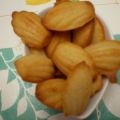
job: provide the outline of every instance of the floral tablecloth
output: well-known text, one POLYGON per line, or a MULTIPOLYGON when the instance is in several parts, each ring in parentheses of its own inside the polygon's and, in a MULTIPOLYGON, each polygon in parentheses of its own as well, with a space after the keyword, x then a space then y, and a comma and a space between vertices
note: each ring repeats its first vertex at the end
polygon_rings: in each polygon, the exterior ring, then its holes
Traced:
MULTIPOLYGON (((14 67, 14 61, 19 57, 25 54, 25 48, 21 41, 20 42, 20 38, 15 35, 12 29, 11 24, 11 15, 12 11, 18 10, 24 10, 33 11, 37 13, 45 9, 49 6, 52 6, 55 1, 56 0, 51 0, 48 2, 44 4, 36 5, 27 4, 25 0, 0 0, 0 120, 78 120, 76 119, 70 118, 66 118, 62 116, 60 111, 55 111, 51 109, 48 108, 41 103, 37 101, 34 94, 35 90, 35 85, 33 84, 27 83, 22 81, 20 77, 18 76, 14 67)), ((120 73, 118 70, 118 84, 109 84, 109 85, 105 94, 102 100, 96 109, 90 117, 85 120, 120 120, 120 73)), ((103 18, 107 23, 109 28, 110 28, 115 40, 120 40, 120 0, 89 0, 91 1, 95 4, 96 10, 96 11, 100 13, 103 18)))

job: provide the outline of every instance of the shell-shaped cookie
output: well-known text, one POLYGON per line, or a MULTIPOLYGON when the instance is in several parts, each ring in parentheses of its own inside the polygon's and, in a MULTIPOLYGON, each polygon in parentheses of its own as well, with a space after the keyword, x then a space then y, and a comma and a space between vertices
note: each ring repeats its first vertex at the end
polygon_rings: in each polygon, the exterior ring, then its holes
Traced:
POLYGON ((22 79, 28 82, 32 82, 36 83, 52 78, 54 73, 54 69, 52 61, 48 58, 43 56, 44 55, 36 54, 30 54, 32 55, 28 55, 18 59, 15 63, 18 74, 22 77, 22 79))
POLYGON ((22 12, 13 12, 12 17, 12 25, 15 33, 20 37, 21 37, 22 40, 27 46, 35 48, 42 48, 46 46, 50 41, 50 39, 51 33, 42 25, 40 16, 37 15, 37 14, 30 12, 24 11, 20 11, 22 12))
POLYGON ((84 48, 85 47, 87 47, 91 42, 93 34, 94 26, 94 20, 91 21, 82 27, 79 28, 74 30, 73 33, 73 42, 78 45, 84 48))
POLYGON ((53 57, 52 56, 57 46, 58 44, 59 46, 59 43, 66 41, 70 41, 71 40, 71 36, 70 32, 54 32, 53 36, 52 37, 51 41, 46 50, 49 57, 53 57))
POLYGON ((63 107, 62 102, 62 95, 64 91, 66 83, 67 82, 63 79, 52 79, 48 80, 37 85, 36 90, 36 97, 43 103, 49 107, 54 109, 61 110, 62 110, 62 105, 63 107))
POLYGON ((93 3, 91 3, 87 1, 81 1, 77 2, 64 2, 58 5, 57 5, 48 11, 46 15, 44 16, 43 23, 48 29, 52 30, 61 31, 65 31, 75 29, 81 27, 87 23, 95 17, 95 13, 94 8, 92 4, 93 3))
POLYGON ((88 65, 84 63, 81 63, 79 64, 75 67, 74 68, 69 75, 66 82, 66 88, 63 94, 63 106, 64 114, 67 115, 80 115, 83 111, 84 113, 85 108, 86 108, 89 101, 89 99, 91 95, 93 87, 92 86, 92 82, 94 75, 93 71, 92 70, 88 65))
POLYGON ((111 40, 105 40, 107 41, 103 41, 89 46, 85 49, 89 54, 92 58, 94 62, 96 67, 99 69, 103 70, 104 71, 115 70, 119 68, 120 68, 120 43, 119 41, 111 40))
POLYGON ((96 16, 95 21, 93 33, 92 40, 91 39, 91 44, 94 44, 105 40, 105 32, 103 24, 99 18, 97 17, 96 16))
POLYGON ((85 51, 84 50, 84 49, 79 46, 69 42, 63 42, 59 44, 54 52, 52 59, 55 64, 59 70, 65 74, 66 75, 68 75, 71 70, 72 70, 74 66, 81 62, 85 62, 92 67, 94 66, 93 63, 92 59, 90 58, 88 53, 85 51))

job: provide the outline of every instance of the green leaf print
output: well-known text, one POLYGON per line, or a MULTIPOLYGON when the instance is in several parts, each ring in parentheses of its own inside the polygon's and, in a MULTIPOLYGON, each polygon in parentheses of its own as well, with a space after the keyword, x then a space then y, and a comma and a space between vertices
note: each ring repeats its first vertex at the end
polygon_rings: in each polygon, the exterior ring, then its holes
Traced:
POLYGON ((84 120, 120 120, 120 118, 119 118, 115 116, 110 112, 109 111, 105 105, 103 101, 104 100, 102 100, 99 105, 98 108, 98 112, 97 109, 86 119, 84 120))
MULTIPOLYGON (((0 111, 0 114, 3 118, 3 120, 17 120, 17 110, 16 112, 18 101, 19 101, 19 97, 21 92, 20 91, 18 98, 17 96, 17 100, 13 103, 15 104, 13 105, 8 109, 4 111, 3 110, 2 112, 0 108, 1 113, 0 111)), ((0 94, 1 98, 0 96, 0 102, 2 97, 0 94)), ((2 102, 0 106, 2 106, 3 103, 2 102)), ((9 91, 10 91, 10 90, 9 89, 9 91)))
POLYGON ((24 82, 25 87, 28 88, 32 87, 33 85, 33 84, 28 82, 24 82))
POLYGON ((0 54, 0 70, 8 69, 7 68, 7 66, 6 66, 4 61, 2 57, 1 56, 0 54))
POLYGON ((120 34, 116 34, 118 35, 114 35, 115 40, 120 40, 120 34))
POLYGON ((11 61, 7 61, 8 64, 10 68, 15 69, 15 61, 21 57, 23 55, 19 55, 17 56, 11 61))
POLYGON ((5 60, 7 61, 11 60, 14 56, 13 50, 10 48, 6 48, 4 49, 0 49, 0 52, 2 52, 2 54, 5 60))
POLYGON ((119 118, 115 116, 108 110, 103 101, 101 101, 99 105, 99 108, 101 115, 99 120, 120 120, 120 118, 119 118))
POLYGON ((36 111, 43 110, 49 114, 50 116, 55 115, 62 112, 63 111, 54 110, 49 108, 36 99, 36 97, 31 95, 28 93, 28 95, 31 101, 34 106, 36 111))
MULTIPOLYGON (((26 120, 24 119, 29 120, 37 120, 35 113, 35 112, 32 107, 30 103, 28 101, 27 103, 27 109, 22 115, 17 118, 17 120, 26 120)), ((24 106, 23 105, 23 107, 24 107, 24 106)))
POLYGON ((12 82, 10 81, 15 80, 16 76, 10 69, 8 73, 8 78, 7 83, 12 82))
POLYGON ((47 107, 38 101, 36 97, 31 95, 28 93, 27 93, 29 98, 34 106, 36 110, 37 111, 42 110, 44 110, 49 109, 47 107))
POLYGON ((56 110, 48 108, 49 109, 45 109, 45 111, 49 114, 51 115, 49 116, 52 116, 63 112, 59 110, 56 110))

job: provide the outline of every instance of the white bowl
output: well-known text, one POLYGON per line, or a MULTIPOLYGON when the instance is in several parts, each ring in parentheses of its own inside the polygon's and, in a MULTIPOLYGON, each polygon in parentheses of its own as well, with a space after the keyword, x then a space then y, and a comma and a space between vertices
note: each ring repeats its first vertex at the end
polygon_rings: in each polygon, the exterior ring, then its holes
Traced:
MULTIPOLYGON (((81 119, 85 119, 91 115, 93 111, 94 111, 101 100, 105 92, 107 87, 108 87, 109 80, 108 79, 104 79, 104 81, 103 88, 100 90, 102 91, 100 91, 95 95, 91 98, 90 99, 90 100, 86 109, 80 116, 77 116, 65 117, 63 113, 58 115, 60 116, 59 117, 55 119, 58 120, 60 119, 58 118, 63 118, 61 119, 63 120, 63 119, 66 120, 70 119, 68 120, 81 119)), ((105 22, 102 18, 102 16, 101 16, 97 13, 98 16, 102 22, 105 28, 106 36, 107 39, 110 40, 108 39, 113 39, 112 33, 105 22)), ((47 8, 43 11, 42 11, 38 14, 43 15, 53 6, 49 6, 51 7, 47 8)))

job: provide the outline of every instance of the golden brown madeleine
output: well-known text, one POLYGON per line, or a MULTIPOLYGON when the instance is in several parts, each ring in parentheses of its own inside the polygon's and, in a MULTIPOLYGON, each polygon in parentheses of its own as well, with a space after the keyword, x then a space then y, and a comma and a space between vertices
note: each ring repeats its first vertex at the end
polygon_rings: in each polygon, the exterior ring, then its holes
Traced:
POLYGON ((97 69, 105 71, 114 70, 118 69, 119 67, 120 69, 120 43, 119 41, 111 40, 105 40, 107 41, 103 41, 89 46, 85 49, 89 54, 92 58, 97 68, 97 69))
POLYGON ((12 17, 12 25, 15 33, 20 37, 21 37, 22 40, 27 46, 35 48, 42 48, 46 46, 50 41, 50 39, 51 33, 42 25, 40 16, 37 15, 37 14, 30 12, 24 11, 20 11, 22 12, 13 12, 12 17))
POLYGON ((71 36, 70 32, 54 32, 54 35, 53 33, 52 39, 50 43, 47 48, 47 50, 46 50, 49 57, 53 57, 52 56, 57 46, 60 42, 66 41, 70 41, 71 40, 71 36))
POLYGON ((58 31, 64 31, 71 30, 81 27, 87 23, 95 17, 95 13, 94 8, 92 4, 93 3, 91 3, 87 1, 81 1, 79 2, 64 2, 54 7, 50 10, 48 12, 44 17, 43 19, 43 23, 48 29, 58 31))
POLYGON ((16 61, 15 63, 18 74, 21 76, 24 81, 26 81, 36 83, 40 82, 44 80, 52 78, 54 73, 54 69, 52 61, 48 58, 43 56, 44 55, 32 54, 30 55, 28 55, 21 58, 16 61))
POLYGON ((62 95, 64 91, 66 83, 67 82, 63 79, 52 79, 48 80, 37 85, 36 90, 36 97, 44 104, 51 108, 59 110, 62 110, 62 95))
POLYGON ((98 17, 96 17, 95 20, 95 24, 93 34, 92 40, 91 44, 97 43, 105 40, 105 32, 104 27, 102 23, 98 17))
POLYGON ((85 110, 92 92, 92 80, 94 76, 94 72, 92 70, 88 65, 84 63, 81 63, 77 65, 76 66, 71 72, 68 77, 68 78, 66 82, 66 86, 65 90, 63 94, 63 106, 64 114, 67 115, 79 115, 85 110))
POLYGON ((69 2, 71 0, 56 0, 55 6, 56 5, 57 5, 64 2, 69 2))
POLYGON ((79 28, 74 30, 73 33, 73 42, 78 45, 84 48, 84 47, 88 46, 91 42, 93 34, 94 26, 94 20, 91 21, 82 27, 79 28))
POLYGON ((88 53, 84 51, 84 49, 79 46, 69 42, 63 42, 59 44, 54 52, 52 59, 55 64, 59 70, 65 74, 66 75, 68 75, 71 70, 72 70, 75 65, 81 62, 85 61, 88 65, 93 66, 93 62, 89 56, 89 54, 88 53))
POLYGON ((103 79, 101 74, 100 74, 96 75, 96 77, 94 79, 93 83, 92 94, 91 93, 92 96, 96 94, 95 93, 101 90, 103 86, 103 79))

